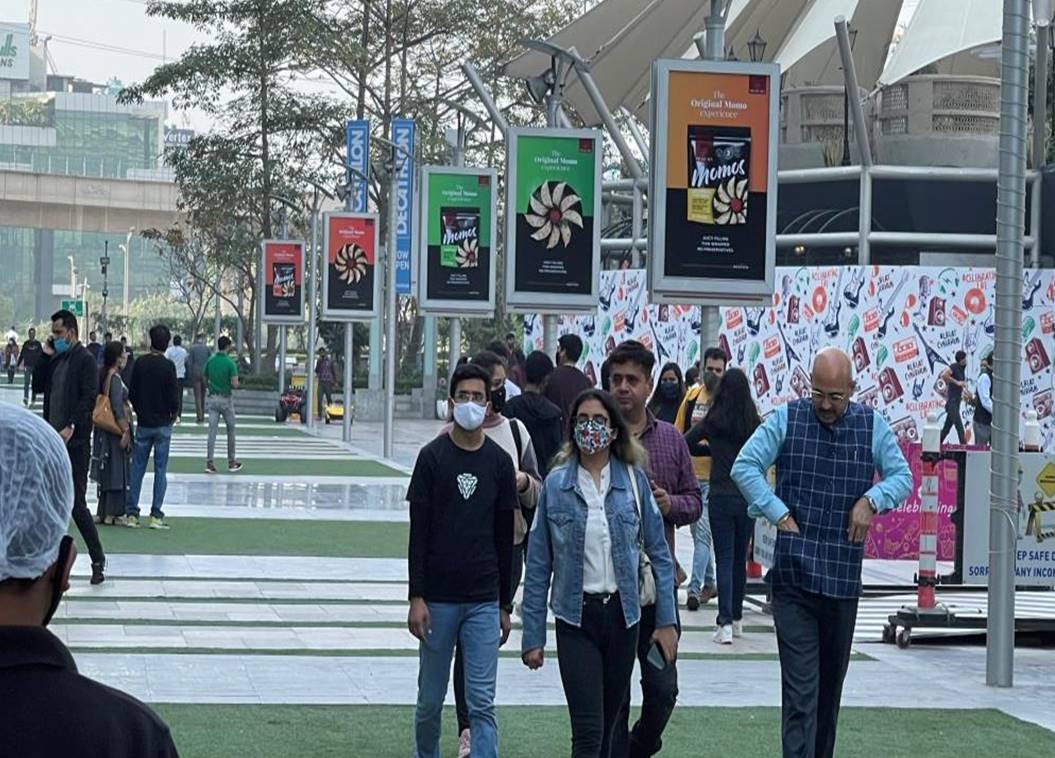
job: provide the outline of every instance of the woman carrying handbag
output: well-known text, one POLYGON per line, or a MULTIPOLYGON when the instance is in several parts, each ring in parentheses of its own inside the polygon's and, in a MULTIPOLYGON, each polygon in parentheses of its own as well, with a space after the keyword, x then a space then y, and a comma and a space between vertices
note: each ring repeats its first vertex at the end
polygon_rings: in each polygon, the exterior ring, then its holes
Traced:
POLYGON ((98 486, 97 522, 112 526, 123 522, 130 476, 132 441, 131 415, 128 400, 128 391, 119 373, 128 360, 123 345, 115 340, 106 344, 103 351, 103 363, 100 369, 99 394, 93 414, 94 425, 91 470, 91 476, 98 486))
POLYGON ((544 484, 529 537, 522 610, 523 626, 522 660, 531 670, 543 666, 546 635, 547 599, 551 586, 550 607, 556 617, 558 663, 570 715, 573 757, 609 758, 614 727, 628 693, 636 655, 642 603, 655 603, 657 623, 648 664, 663 668, 676 660, 678 642, 673 562, 664 535, 664 524, 644 472, 645 452, 630 432, 610 394, 589 388, 571 404, 569 438, 544 484))

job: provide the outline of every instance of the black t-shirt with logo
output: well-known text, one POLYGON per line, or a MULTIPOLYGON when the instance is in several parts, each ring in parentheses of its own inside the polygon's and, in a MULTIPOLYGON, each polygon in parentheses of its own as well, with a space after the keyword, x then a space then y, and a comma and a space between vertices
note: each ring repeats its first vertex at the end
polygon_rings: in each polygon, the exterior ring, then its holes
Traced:
POLYGON ((513 513, 517 503, 516 478, 510 456, 495 443, 486 438, 479 450, 471 451, 461 449, 445 434, 428 443, 419 453, 407 494, 410 504, 409 597, 423 597, 426 601, 460 603, 499 601, 503 607, 510 603, 513 535, 513 513))

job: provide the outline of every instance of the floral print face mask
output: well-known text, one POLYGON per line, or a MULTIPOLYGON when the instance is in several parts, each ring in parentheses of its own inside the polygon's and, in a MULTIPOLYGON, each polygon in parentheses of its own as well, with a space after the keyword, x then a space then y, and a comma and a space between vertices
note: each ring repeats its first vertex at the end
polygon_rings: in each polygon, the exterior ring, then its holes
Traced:
POLYGON ((576 422, 574 429, 574 436, 576 444, 581 452, 586 455, 592 455, 609 447, 612 440, 612 430, 604 423, 594 420, 584 420, 576 422))

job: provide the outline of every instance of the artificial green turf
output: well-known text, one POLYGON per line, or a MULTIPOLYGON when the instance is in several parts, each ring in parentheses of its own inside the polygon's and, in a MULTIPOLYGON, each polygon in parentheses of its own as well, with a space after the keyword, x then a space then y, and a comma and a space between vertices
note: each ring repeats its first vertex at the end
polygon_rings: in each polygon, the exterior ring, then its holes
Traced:
MULTIPOLYGON (((259 758, 286 758, 290 756, 402 758, 412 753, 413 708, 397 706, 175 705, 161 704, 152 706, 169 725, 182 758, 214 758, 243 755, 259 758)), ((1055 755, 1055 734, 995 710, 969 710, 843 708, 836 752, 839 758, 958 758, 969 756, 1055 755)), ((721 756, 725 758, 754 758, 780 755, 780 713, 778 708, 699 708, 677 707, 663 736, 663 757, 686 758, 693 756, 721 756)), ((565 707, 498 707, 500 754, 505 758, 556 758, 570 753, 570 728, 565 707)), ((443 758, 455 756, 454 715, 449 707, 444 712, 441 751, 443 758)))
MULTIPOLYGON (((409 524, 389 522, 305 521, 266 519, 172 518, 167 520, 171 528, 166 531, 144 528, 136 529, 114 526, 98 526, 99 533, 105 550, 110 553, 138 553, 160 555, 249 555, 394 558, 406 558, 409 533, 409 524)), ((79 551, 86 552, 79 533, 71 524, 71 532, 76 537, 79 551)))
MULTIPOLYGON (((406 477, 405 473, 374 460, 334 458, 321 459, 310 457, 310 452, 304 457, 293 457, 296 448, 288 451, 288 455, 281 457, 282 451, 276 451, 276 456, 267 458, 250 458, 238 456, 243 466, 242 471, 232 474, 227 470, 225 445, 218 442, 216 450, 216 464, 219 474, 239 476, 332 476, 355 477, 406 477)), ((205 474, 206 442, 202 440, 202 457, 170 457, 167 471, 174 474, 205 474)), ((154 471, 152 457, 147 471, 154 471)))

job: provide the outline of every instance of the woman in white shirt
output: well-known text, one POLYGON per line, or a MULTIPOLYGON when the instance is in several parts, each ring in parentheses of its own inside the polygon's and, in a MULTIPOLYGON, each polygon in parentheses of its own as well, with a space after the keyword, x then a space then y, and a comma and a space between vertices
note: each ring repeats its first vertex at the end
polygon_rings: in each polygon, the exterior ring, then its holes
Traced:
POLYGON ((523 601, 522 660, 531 670, 543 666, 546 631, 546 597, 552 583, 550 606, 555 616, 558 662, 571 720, 573 758, 609 758, 615 724, 628 692, 636 654, 641 608, 639 578, 640 554, 647 553, 655 581, 656 631, 653 637, 656 646, 648 664, 663 668, 676 659, 678 641, 674 592, 673 563, 665 540, 663 521, 644 472, 645 452, 627 428, 611 395, 591 388, 581 393, 571 405, 569 439, 544 483, 529 537, 523 601))

